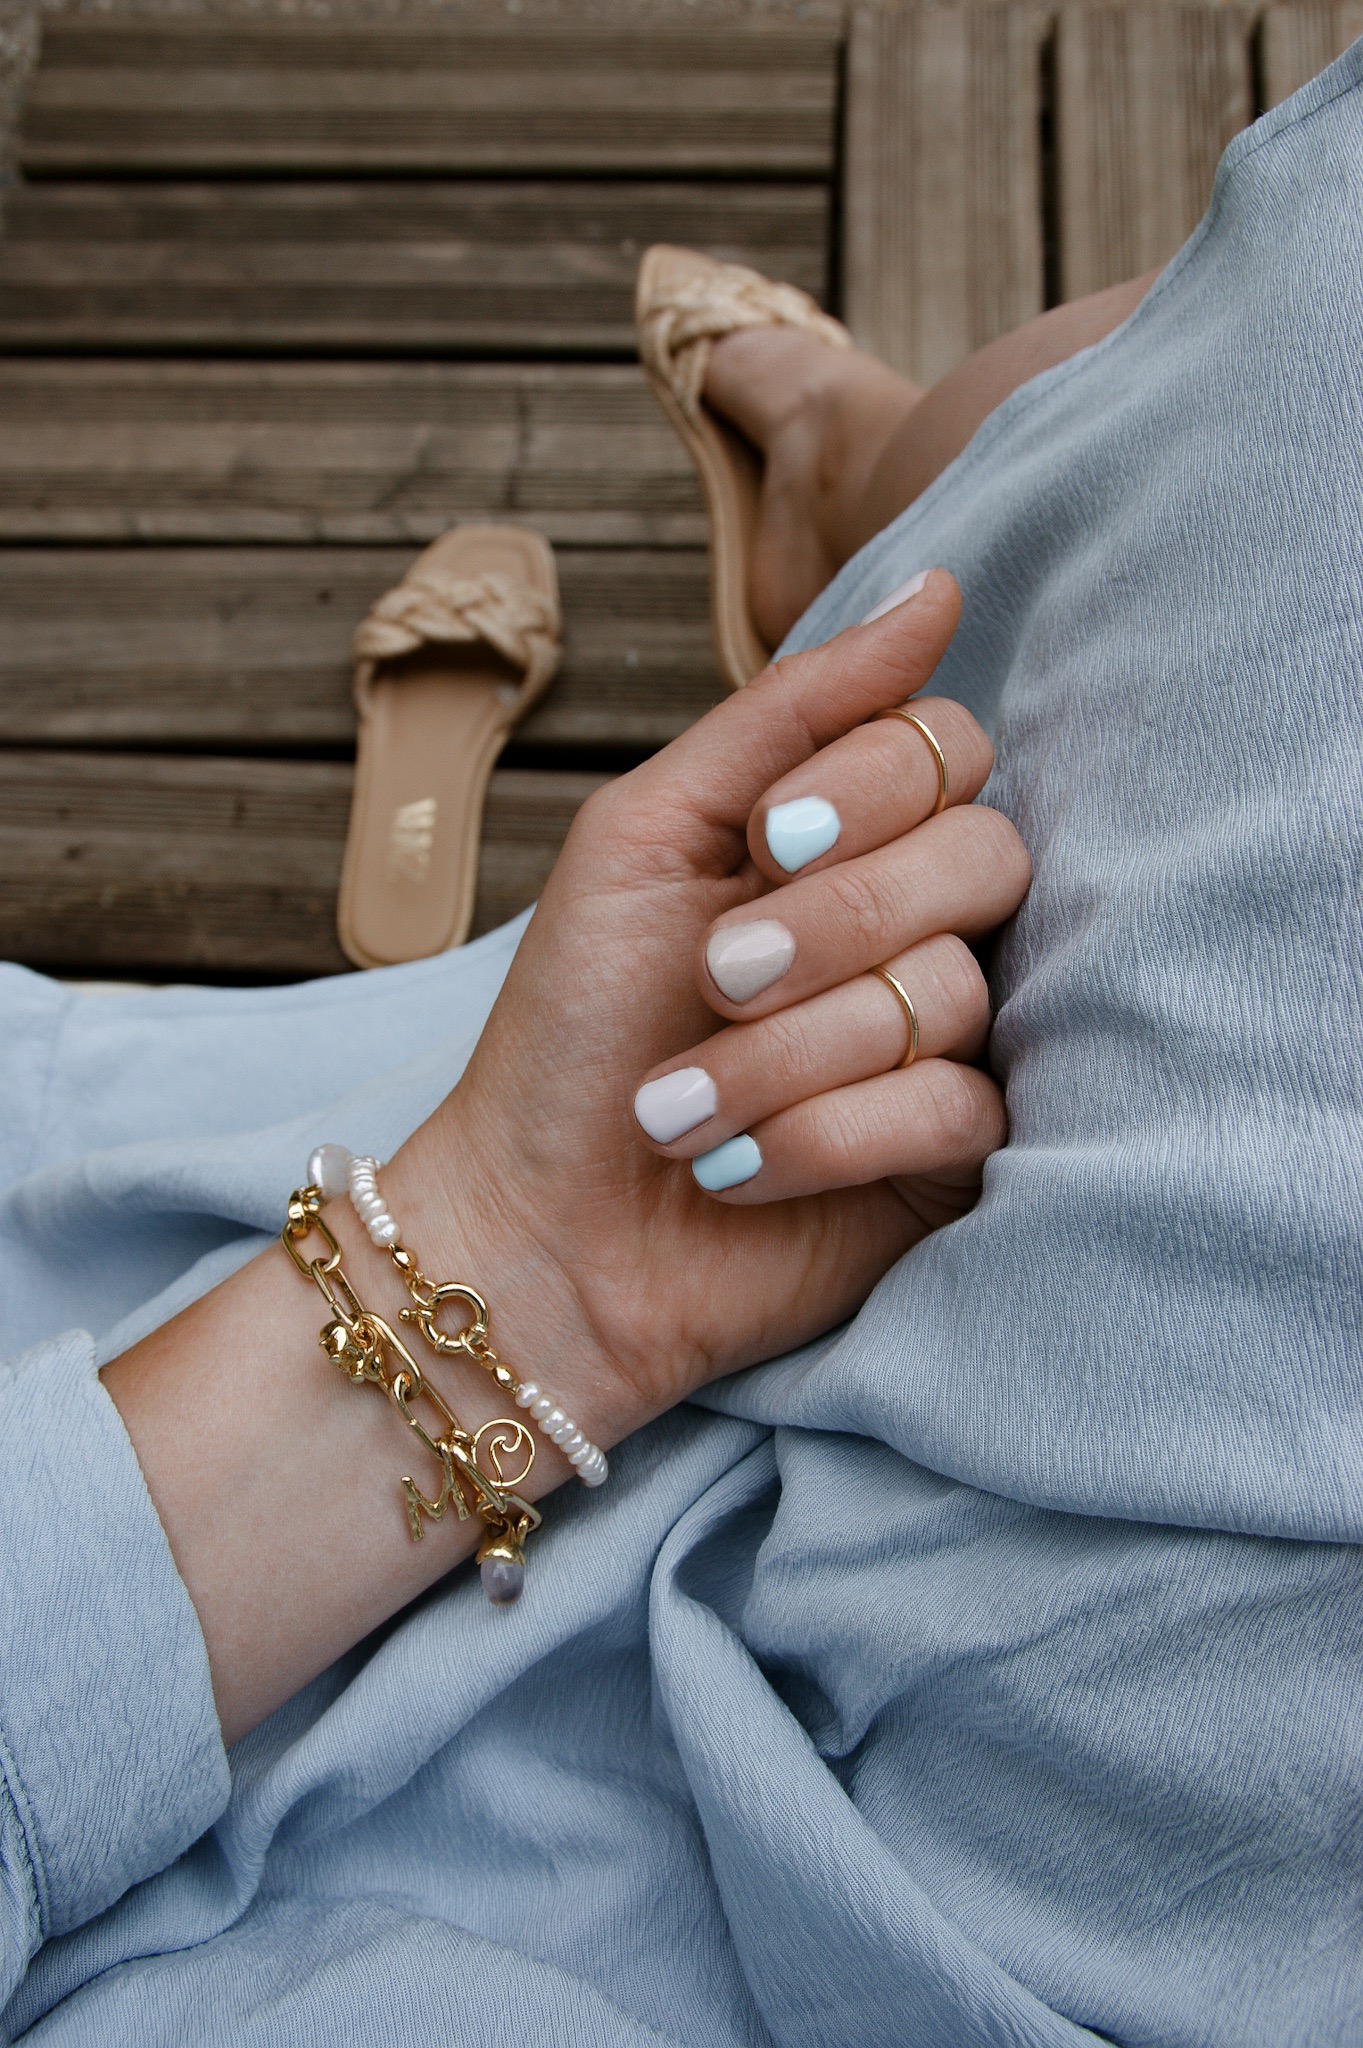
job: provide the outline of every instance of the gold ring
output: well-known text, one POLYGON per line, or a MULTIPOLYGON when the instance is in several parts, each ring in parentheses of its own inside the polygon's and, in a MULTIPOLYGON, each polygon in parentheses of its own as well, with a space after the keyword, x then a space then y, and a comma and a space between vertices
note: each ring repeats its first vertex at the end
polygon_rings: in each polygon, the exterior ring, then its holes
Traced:
POLYGON ((917 1055, 919 1044, 919 1020, 912 1000, 899 980, 883 966, 869 970, 873 975, 881 979, 893 993, 903 1009, 908 1027, 908 1041, 906 1053, 898 1063, 896 1070, 905 1069, 912 1065, 917 1055))
POLYGON ((923 737, 930 749, 936 766, 939 785, 938 796, 931 815, 938 815, 945 809, 948 800, 949 780, 947 764, 943 751, 935 735, 921 718, 901 707, 894 707, 882 714, 886 717, 894 716, 910 724, 923 737))

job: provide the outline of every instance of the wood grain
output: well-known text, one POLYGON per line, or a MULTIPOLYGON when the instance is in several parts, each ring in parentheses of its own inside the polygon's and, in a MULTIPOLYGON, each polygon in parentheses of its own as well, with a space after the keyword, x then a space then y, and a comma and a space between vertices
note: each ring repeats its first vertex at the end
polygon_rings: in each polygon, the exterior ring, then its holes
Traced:
POLYGON ((830 175, 833 168, 840 36, 835 26, 754 20, 725 23, 511 23, 501 28, 397 17, 370 24, 340 20, 91 17, 49 17, 22 133, 22 163, 30 174, 270 172, 548 172, 830 175))
POLYGON ((1349 0, 1349 4, 1331 5, 1272 6, 1266 11, 1261 23, 1261 73, 1265 106, 1277 106, 1323 70, 1363 34, 1363 0, 1349 0))
POLYGON ((708 530, 692 464, 637 367, 608 365, 508 365, 55 360, 0 358, 0 539, 11 541, 425 542, 459 518, 503 518, 533 524, 558 545, 705 546, 708 530))
MULTIPOLYGON (((9 744, 210 749, 267 752, 345 748, 354 740, 349 643, 358 620, 411 563, 411 548, 146 548, 0 548, 0 740, 9 744)), ((552 688, 519 731, 524 741, 553 746, 657 746, 675 736, 723 695, 710 642, 707 558, 697 551, 563 550, 558 557, 565 621, 565 662, 552 688)))
POLYGON ((1209 201, 1217 162, 1228 141, 1253 116, 1250 17, 1238 7, 1160 5, 1134 8, 1063 8, 1058 21, 1056 53, 1056 144, 1058 172, 1060 285, 1064 299, 1079 298, 1167 262, 1196 226, 1209 201))
POLYGON ((1040 162, 1039 53, 1045 18, 1025 7, 986 5, 908 11, 860 8, 852 17, 847 68, 844 223, 844 308, 858 342, 919 382, 933 382, 973 350, 1039 312, 1044 304, 1040 162))
POLYGON ((639 254, 653 240, 677 241, 746 263, 823 296, 828 285, 829 193, 824 185, 729 182, 318 181, 310 183, 75 183, 16 188, 0 248, 0 351, 299 353, 327 355, 633 355, 632 296, 639 254))
MULTIPOLYGON (((335 902, 350 801, 351 769, 339 763, 175 759, 0 750, 0 957, 67 971, 106 969, 157 974, 248 973, 287 977, 329 974, 348 967, 334 936, 335 902)), ((507 771, 494 776, 489 791, 474 931, 490 930, 538 895, 577 808, 604 777, 507 771)))

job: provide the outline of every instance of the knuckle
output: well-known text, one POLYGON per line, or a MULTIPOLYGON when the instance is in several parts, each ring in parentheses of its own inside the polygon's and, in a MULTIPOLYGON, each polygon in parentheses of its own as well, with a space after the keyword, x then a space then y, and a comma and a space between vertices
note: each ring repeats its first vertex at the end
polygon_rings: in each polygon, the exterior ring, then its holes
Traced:
POLYGON ((938 969, 946 1002, 953 1014, 973 1029, 988 1021, 990 1014, 989 992, 985 977, 973 952, 964 940, 955 934, 948 933, 941 936, 938 969))
POLYGON ((846 1186, 858 1184, 868 1177, 867 1159, 874 1156, 881 1134, 873 1128, 867 1115, 857 1105, 843 1102, 834 1116, 821 1121, 817 1146, 821 1176, 829 1185, 846 1186))
POLYGON ((992 770, 995 756, 992 741, 971 712, 953 698, 935 701, 928 723, 942 726, 939 736, 949 757, 953 781, 971 791, 981 788, 992 770))
POLYGON ((749 1050, 755 1066, 785 1082, 799 1082, 806 1077, 809 1066, 809 1044, 802 1011, 799 1006, 774 1013, 750 1027, 753 1035, 749 1050))
POLYGON ((828 869, 818 878, 825 904, 836 920, 836 927, 848 950, 863 958, 878 956, 886 927, 888 884, 883 874, 876 878, 861 864, 853 863, 828 869))
POLYGON ((982 1159, 1001 1144, 1006 1130, 1001 1096, 994 1084, 978 1071, 945 1059, 935 1063, 932 1079, 932 1105, 944 1158, 972 1162, 982 1159))
POLYGON ((1031 859, 1016 827, 1003 813, 988 805, 971 806, 988 853, 1011 884, 1021 892, 1031 880, 1031 859))

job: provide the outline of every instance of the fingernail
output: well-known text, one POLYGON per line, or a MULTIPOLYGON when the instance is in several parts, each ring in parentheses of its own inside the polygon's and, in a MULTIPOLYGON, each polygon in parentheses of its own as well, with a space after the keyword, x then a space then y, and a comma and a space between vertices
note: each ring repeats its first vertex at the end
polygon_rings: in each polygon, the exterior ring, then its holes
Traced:
POLYGON ((714 1115, 717 1108, 717 1093, 714 1081, 702 1067, 687 1067, 642 1085, 634 1097, 634 1114, 643 1131, 657 1143, 670 1143, 714 1115))
POLYGON ((714 933, 706 947, 706 964, 716 986, 727 999, 736 1004, 745 1002, 775 983, 786 973, 795 958, 796 944, 793 934, 783 925, 773 920, 752 920, 723 927, 714 933))
POLYGON ((742 1134, 699 1156, 692 1163, 693 1176, 701 1187, 710 1192, 719 1192, 749 1181, 761 1168, 763 1162, 759 1147, 750 1135, 742 1134))
POLYGON ((932 570, 923 570, 897 588, 865 615, 860 624, 867 624, 873 622, 917 595, 924 587, 932 570))
POLYGON ((827 851, 837 842, 841 827, 840 818, 834 806, 822 797, 810 796, 792 800, 774 807, 767 815, 765 829, 767 843, 773 857, 786 872, 794 873, 827 851))

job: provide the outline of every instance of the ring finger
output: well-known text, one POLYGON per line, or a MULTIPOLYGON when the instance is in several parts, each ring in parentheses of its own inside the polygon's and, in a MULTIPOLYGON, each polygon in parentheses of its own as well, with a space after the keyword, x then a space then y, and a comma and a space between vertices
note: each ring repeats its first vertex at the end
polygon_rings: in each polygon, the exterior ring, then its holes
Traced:
POLYGON ((877 975, 867 974, 755 1022, 730 1026, 648 1076, 634 1098, 634 1112, 641 1131, 656 1149, 678 1159, 701 1154, 794 1103, 924 1060, 950 1055, 963 1061, 979 1058, 989 1031, 988 989, 974 957, 959 938, 941 933, 885 963, 903 996, 877 975))

